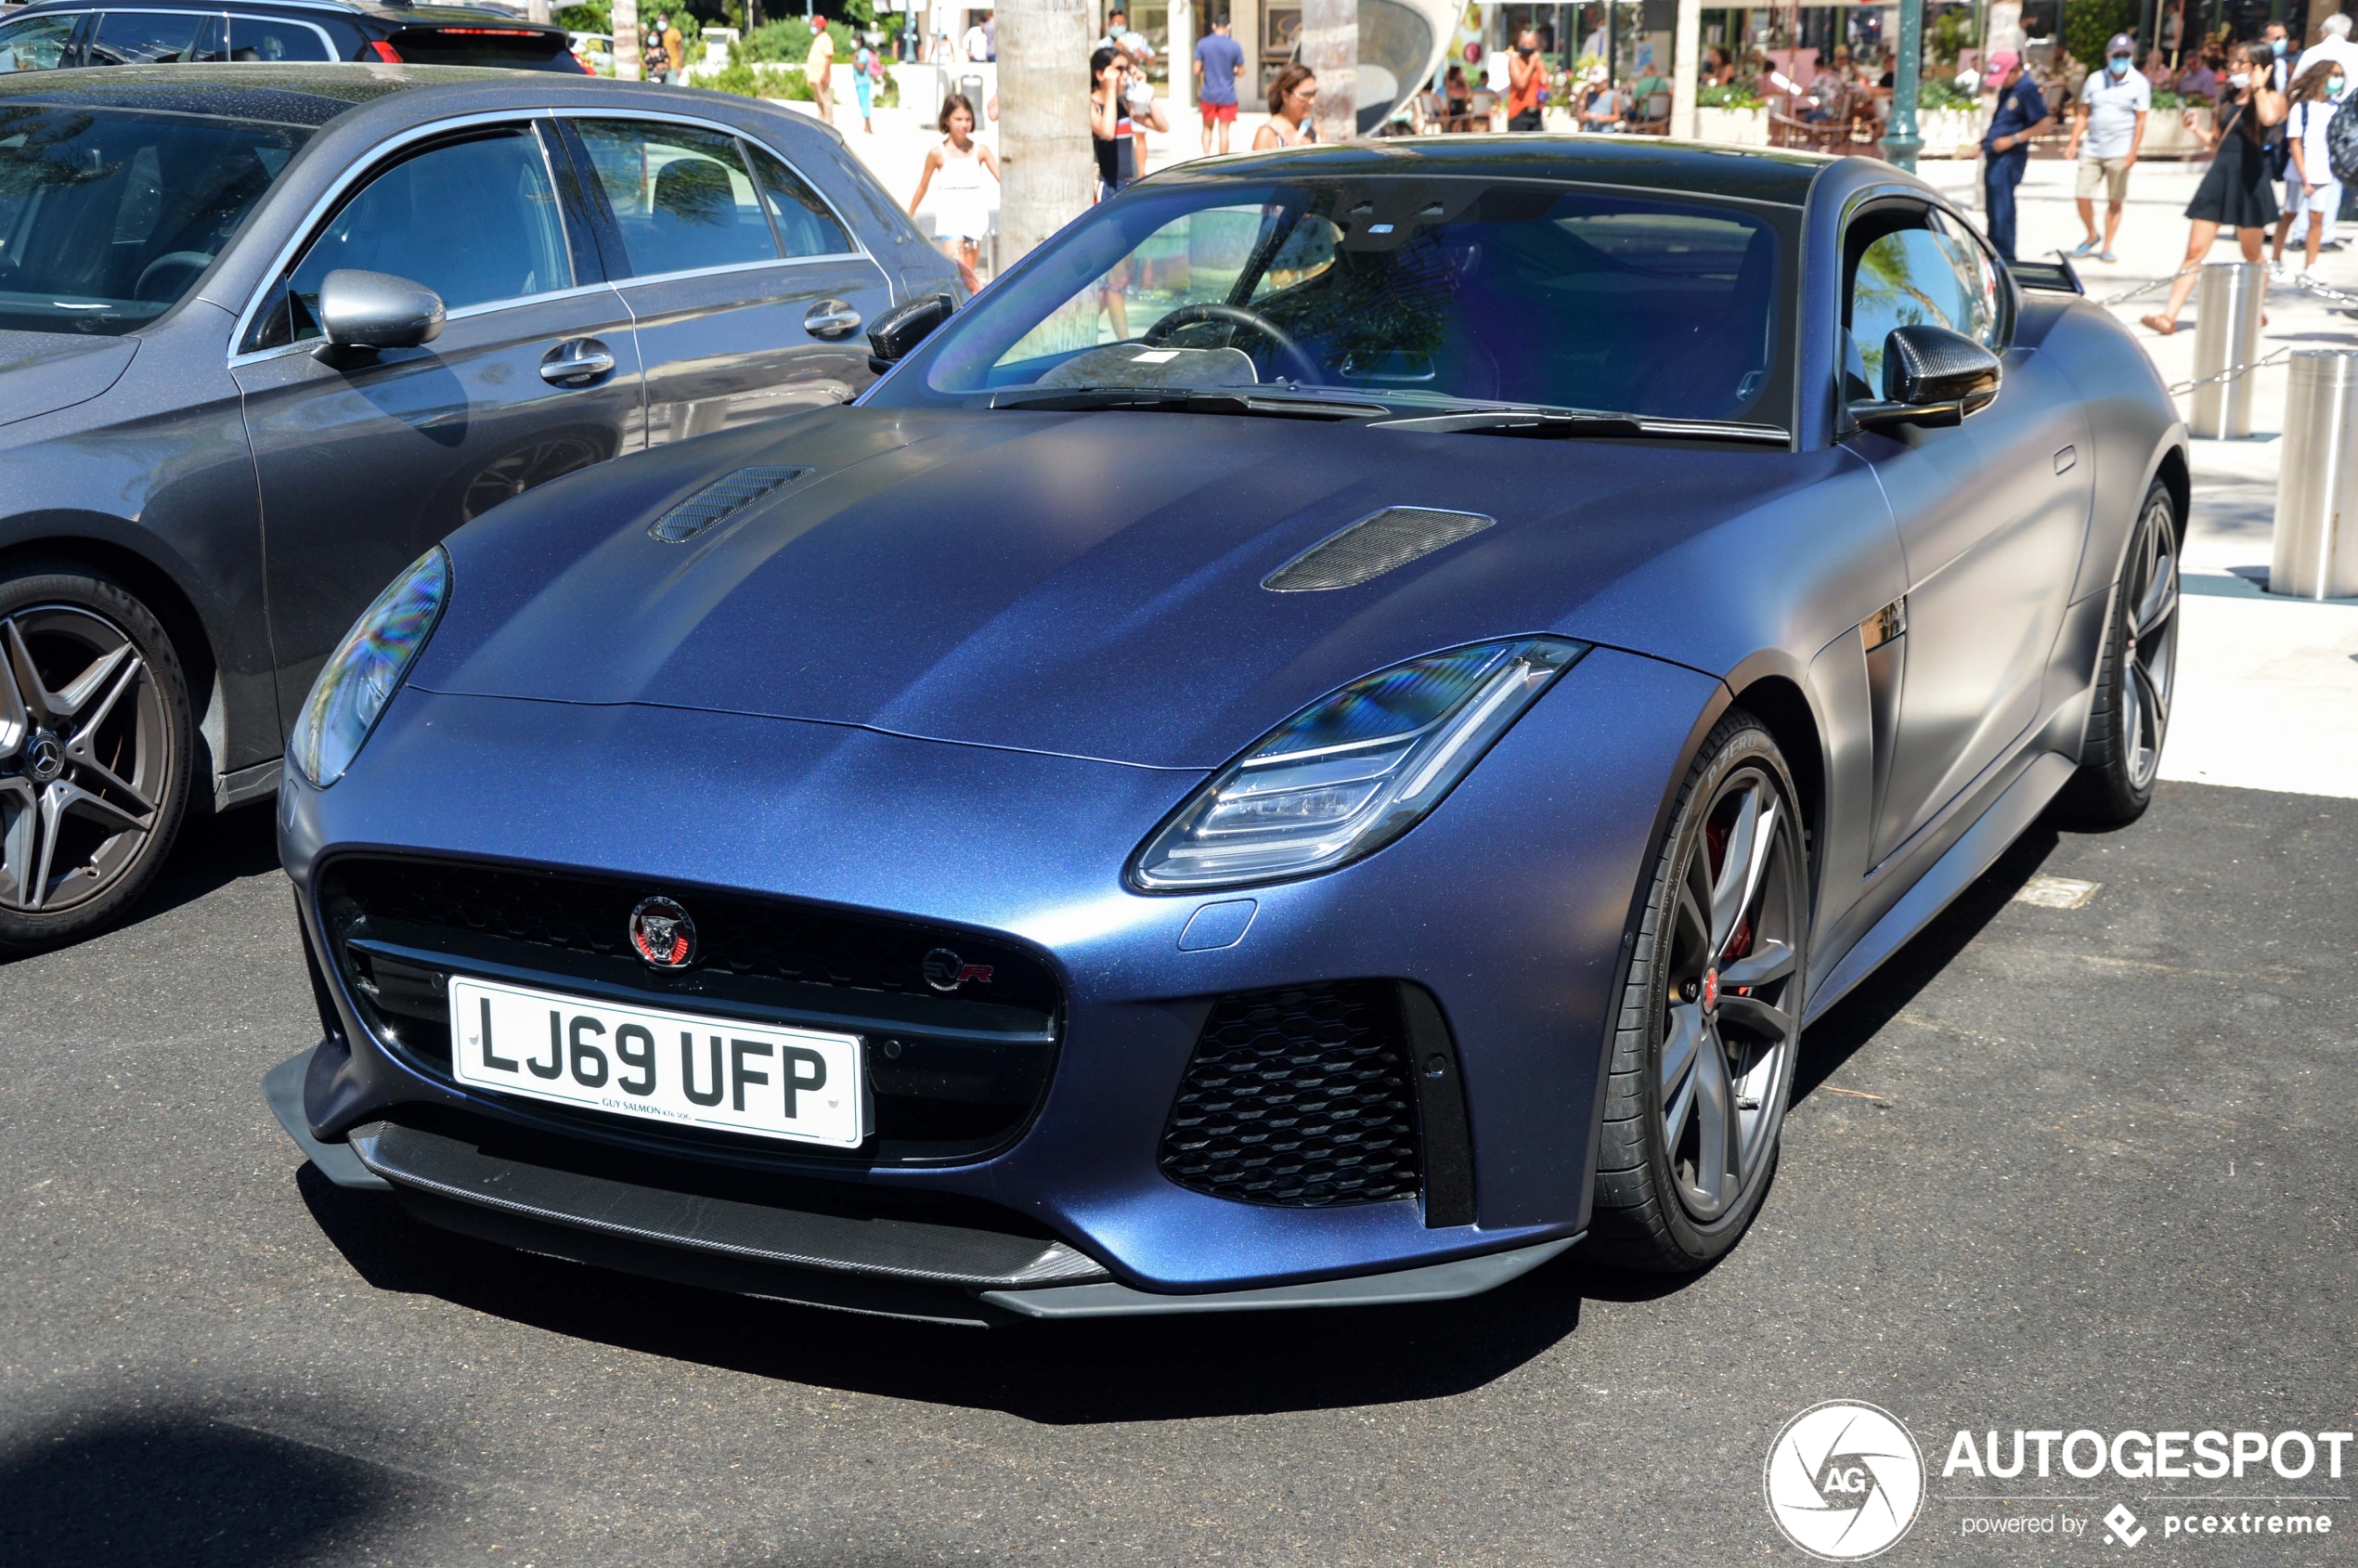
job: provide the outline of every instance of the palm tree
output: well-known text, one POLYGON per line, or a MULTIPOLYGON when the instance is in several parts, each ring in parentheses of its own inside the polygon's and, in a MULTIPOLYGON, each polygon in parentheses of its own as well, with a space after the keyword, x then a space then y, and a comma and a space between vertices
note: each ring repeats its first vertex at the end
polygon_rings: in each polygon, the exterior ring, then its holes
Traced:
POLYGON ((998 266, 1006 267, 1086 209, 1095 199, 1095 166, 1087 103, 1094 13, 1089 0, 1005 0, 996 7, 1002 176, 998 266))
POLYGON ((1321 143, 1352 139, 1356 135, 1356 84, 1359 35, 1358 0, 1303 0, 1302 11, 1301 60, 1316 74, 1318 92, 1314 119, 1321 143))

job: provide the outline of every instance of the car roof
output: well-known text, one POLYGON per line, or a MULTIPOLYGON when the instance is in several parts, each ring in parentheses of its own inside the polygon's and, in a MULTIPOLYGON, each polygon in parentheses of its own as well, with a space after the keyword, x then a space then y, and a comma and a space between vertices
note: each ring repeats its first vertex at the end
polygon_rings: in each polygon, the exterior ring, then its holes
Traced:
MULTIPOLYGON (((234 0, 240 9, 326 12, 366 18, 402 27, 479 24, 495 18, 504 26, 560 33, 566 31, 551 23, 535 23, 496 6, 458 5, 413 6, 392 0, 234 0)), ((131 8, 217 12, 226 8, 227 0, 136 0, 131 8)), ((108 8, 109 0, 36 0, 8 15, 108 8)), ((116 0, 117 9, 132 0, 116 0)))
POLYGON ((65 107, 156 110, 193 115, 319 127, 363 105, 407 94, 432 94, 436 114, 543 107, 560 88, 566 98, 646 99, 680 114, 698 113, 698 97, 680 90, 541 71, 471 67, 332 62, 253 64, 169 64, 0 73, 0 102, 50 103, 65 107))
POLYGON ((1349 143, 1276 149, 1183 164, 1151 177, 1154 184, 1190 178, 1272 178, 1413 174, 1546 179, 1642 188, 1802 206, 1816 178, 1839 160, 1818 154, 1637 136, 1526 133, 1514 135, 1460 135, 1359 140, 1349 143))

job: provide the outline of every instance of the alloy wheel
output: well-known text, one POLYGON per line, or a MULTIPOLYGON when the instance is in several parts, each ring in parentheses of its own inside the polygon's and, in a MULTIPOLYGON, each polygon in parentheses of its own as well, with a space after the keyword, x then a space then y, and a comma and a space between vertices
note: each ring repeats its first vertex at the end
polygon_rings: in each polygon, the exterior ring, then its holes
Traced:
POLYGON ((1681 1203, 1695 1220, 1705 1224, 1731 1212, 1766 1173, 1787 1096, 1799 1030, 1798 924, 1803 913, 1796 830, 1780 792, 1763 769, 1740 767, 1722 782, 1680 875, 1672 923, 1658 1072, 1662 1143, 1681 1203))
POLYGON ((0 910, 50 914, 85 902, 107 889, 134 866, 156 828, 170 763, 170 732, 159 682, 129 635, 107 618, 79 607, 46 603, 0 616, 0 910))
POLYGON ((2126 683, 2123 745, 2131 786, 2141 793, 2151 784, 2158 766, 2173 694, 2177 620, 2181 593, 2174 512, 2168 496, 2157 494, 2148 503, 2130 559, 2125 586, 2129 609, 2123 667, 2126 683))

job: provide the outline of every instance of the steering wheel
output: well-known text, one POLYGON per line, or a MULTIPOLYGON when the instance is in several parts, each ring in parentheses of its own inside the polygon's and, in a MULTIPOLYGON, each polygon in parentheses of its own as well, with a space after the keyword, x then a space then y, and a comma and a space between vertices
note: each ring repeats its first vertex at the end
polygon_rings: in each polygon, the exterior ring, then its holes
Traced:
POLYGON ((149 298, 146 290, 150 279, 160 271, 175 267, 185 267, 199 273, 214 259, 214 253, 190 251, 175 251, 160 255, 146 266, 134 286, 133 298, 145 301, 149 298))
POLYGON ((1245 307, 1212 302, 1203 302, 1181 306, 1159 319, 1144 335, 1145 343, 1160 346, 1184 327, 1209 321, 1247 328, 1265 339, 1299 373, 1299 380, 1312 385, 1325 384, 1315 361, 1284 330, 1261 314, 1245 307))

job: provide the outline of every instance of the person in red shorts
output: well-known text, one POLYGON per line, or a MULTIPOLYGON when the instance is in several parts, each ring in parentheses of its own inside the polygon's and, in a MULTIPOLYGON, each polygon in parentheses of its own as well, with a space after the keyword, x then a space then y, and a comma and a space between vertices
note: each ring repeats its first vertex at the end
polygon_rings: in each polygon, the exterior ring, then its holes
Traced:
POLYGON ((1207 156, 1214 151, 1215 125, 1219 153, 1229 152, 1231 130, 1237 114, 1237 83, 1244 68, 1243 51, 1230 34, 1231 21, 1225 15, 1215 18, 1211 32, 1196 45, 1194 69, 1198 84, 1198 94, 1202 121, 1201 149, 1207 156))

